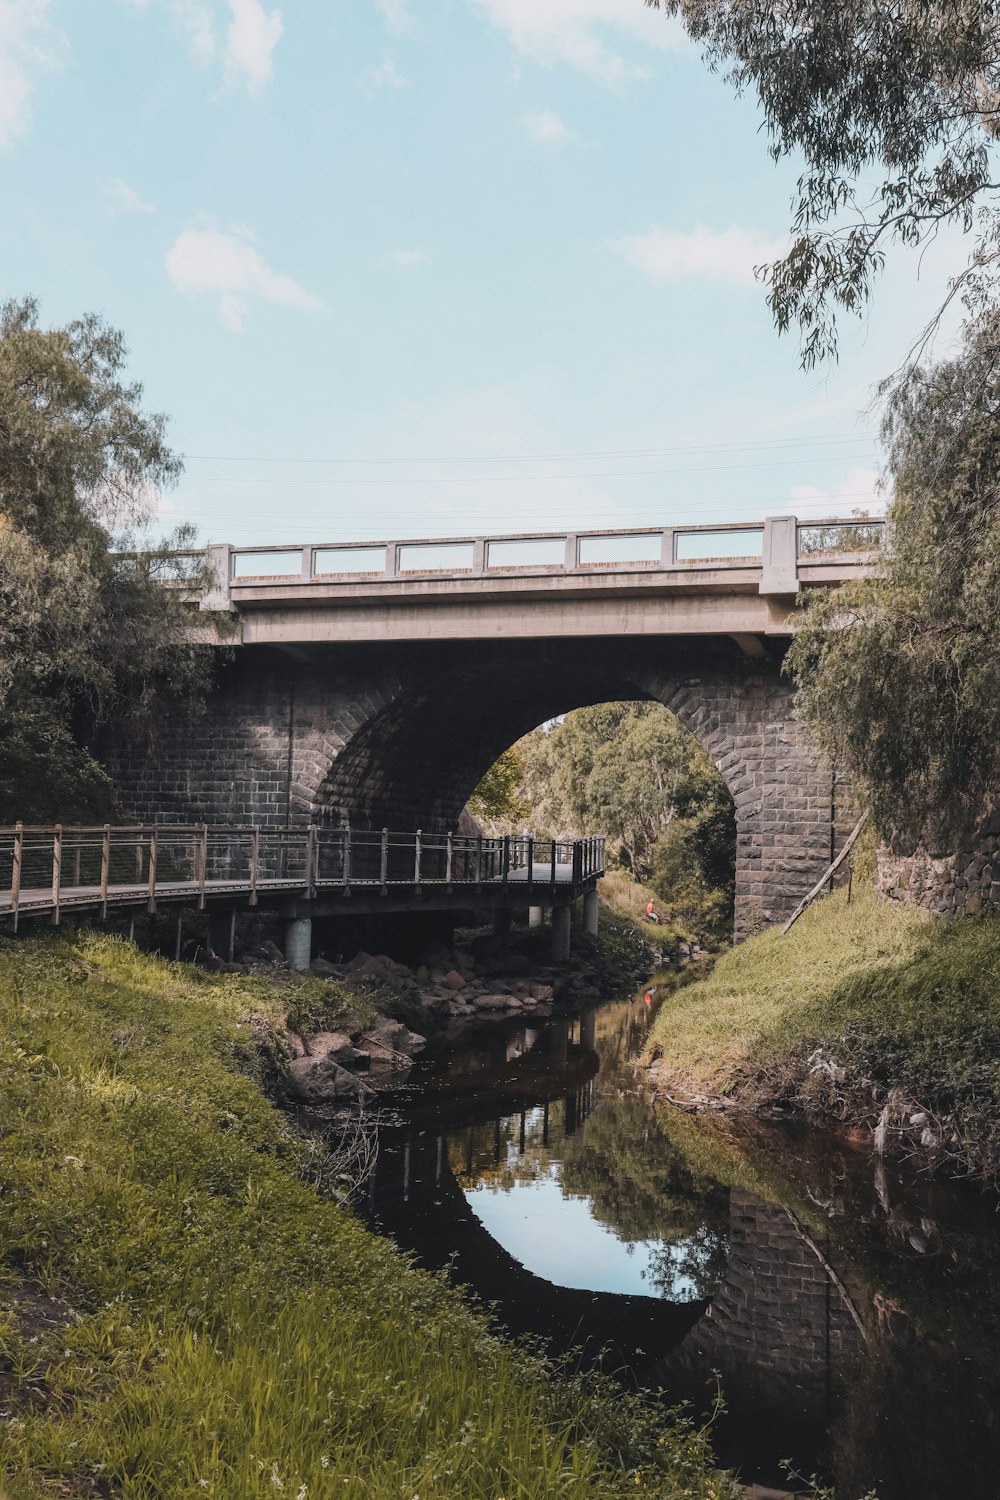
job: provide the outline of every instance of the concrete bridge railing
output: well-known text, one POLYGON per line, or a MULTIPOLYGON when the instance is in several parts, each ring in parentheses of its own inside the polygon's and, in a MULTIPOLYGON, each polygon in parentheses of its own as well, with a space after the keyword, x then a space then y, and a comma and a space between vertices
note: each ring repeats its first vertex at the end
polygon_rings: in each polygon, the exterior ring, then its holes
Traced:
POLYGON ((214 584, 201 600, 203 610, 230 609, 242 593, 302 586, 367 584, 376 592, 383 583, 424 579, 457 581, 516 575, 544 578, 679 571, 683 573, 756 571, 761 595, 790 596, 811 580, 827 582, 855 573, 881 544, 884 522, 866 519, 800 522, 796 516, 775 516, 761 521, 718 526, 698 526, 505 535, 244 547, 215 543, 206 550, 214 584))

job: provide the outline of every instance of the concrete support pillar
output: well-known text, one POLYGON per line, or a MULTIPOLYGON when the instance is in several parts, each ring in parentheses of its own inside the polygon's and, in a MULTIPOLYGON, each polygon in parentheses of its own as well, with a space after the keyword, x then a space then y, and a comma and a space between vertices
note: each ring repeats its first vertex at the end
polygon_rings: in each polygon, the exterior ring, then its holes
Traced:
POLYGON ((305 972, 310 968, 311 958, 312 922, 310 917, 297 917, 286 920, 284 948, 286 961, 291 969, 298 972, 305 972))
POLYGON ((528 924, 529 928, 537 928, 543 926, 543 908, 540 906, 530 906, 528 910, 528 924))
POLYGON ((509 907, 499 907, 494 910, 493 917, 493 929, 494 935, 500 942, 503 948, 507 948, 511 925, 511 911, 509 907))
POLYGON ((585 892, 583 899, 583 905, 584 927, 587 934, 593 936, 597 936, 599 927, 599 900, 597 890, 593 889, 585 892))
POLYGON ((569 905, 553 906, 552 913, 552 933, 551 954, 553 961, 564 961, 570 958, 570 930, 571 914, 569 905))
POLYGON ((209 947, 216 956, 229 962, 233 961, 235 942, 235 911, 222 911, 214 910, 209 913, 208 930, 209 947))

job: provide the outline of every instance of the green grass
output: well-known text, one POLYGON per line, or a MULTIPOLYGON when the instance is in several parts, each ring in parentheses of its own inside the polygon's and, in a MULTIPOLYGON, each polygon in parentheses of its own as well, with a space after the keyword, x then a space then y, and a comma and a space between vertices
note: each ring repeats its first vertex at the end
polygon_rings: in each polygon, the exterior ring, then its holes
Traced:
POLYGON ((667 1094, 720 1096, 750 1106, 789 1101, 852 1121, 870 1120, 892 1096, 898 1098, 898 1135, 914 1110, 927 1110, 944 1160, 986 1176, 1000 1171, 1000 921, 991 916, 937 921, 863 891, 849 905, 844 891, 813 905, 785 937, 775 928, 722 955, 709 977, 678 992, 660 1009, 647 1046, 647 1060, 659 1056, 657 1080, 667 1094), (817 1070, 809 1062, 819 1047, 836 1074, 817 1070))
POLYGON ((232 1497, 501 1500, 654 1495, 666 1500, 711 1500, 731 1494, 731 1482, 714 1472, 706 1434, 648 1409, 607 1382, 557 1375, 540 1358, 502 1338, 441 1279, 422 1272, 309 1184, 314 1151, 261 1092, 287 1005, 321 1009, 321 992, 287 994, 241 976, 209 976, 149 959, 116 939, 85 937, 0 945, 0 1193, 0 1252, 2 1380, 16 1419, 0 1424, 0 1477, 9 1496, 232 1497), (26 1324, 16 1310, 24 1290, 39 1287, 71 1303, 78 1319, 52 1331, 26 1324))

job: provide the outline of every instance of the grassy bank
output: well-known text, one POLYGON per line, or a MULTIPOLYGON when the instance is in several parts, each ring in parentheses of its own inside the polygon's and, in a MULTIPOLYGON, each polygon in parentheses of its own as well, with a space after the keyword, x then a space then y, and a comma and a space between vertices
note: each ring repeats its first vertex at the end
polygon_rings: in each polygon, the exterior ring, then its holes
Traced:
POLYGON ((785 937, 775 928, 721 956, 710 976, 670 997, 658 1014, 646 1053, 661 1093, 701 1103, 721 1097, 735 1107, 755 1108, 792 1105, 814 1115, 872 1127, 879 1145, 919 1150, 943 1164, 989 1176, 1000 1174, 1000 921, 984 916, 945 923, 876 899, 864 891, 849 904, 844 891, 815 904, 785 937))
POLYGON ((0 1485, 10 1496, 247 1497, 462 1497, 713 1497, 729 1495, 730 1484, 713 1472, 705 1436, 648 1412, 611 1385, 555 1376, 542 1361, 502 1339, 440 1279, 421 1272, 317 1190, 318 1153, 267 1100, 260 1084, 284 1018, 281 992, 240 976, 215 977, 165 964, 107 937, 0 946, 0 1015, 2 1019, 0 1311, 0 1485))

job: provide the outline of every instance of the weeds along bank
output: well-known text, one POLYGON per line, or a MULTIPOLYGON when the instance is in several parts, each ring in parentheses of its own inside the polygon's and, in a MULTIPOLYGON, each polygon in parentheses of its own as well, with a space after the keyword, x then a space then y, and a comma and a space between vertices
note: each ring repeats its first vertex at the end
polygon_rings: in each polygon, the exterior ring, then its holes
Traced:
POLYGON ((911 1150, 942 1167, 996 1179, 1000 1172, 1000 921, 992 915, 945 921, 877 899, 871 891, 856 889, 851 902, 844 890, 812 906, 786 936, 775 928, 722 955, 709 976, 669 997, 657 1016, 644 1057, 659 1096, 689 1105, 753 1110, 794 1109, 822 1122, 837 1121, 869 1130, 876 1151, 911 1150))
MULTIPOLYGON (((558 1376, 537 1357, 503 1339, 443 1281, 421 1271, 322 1194, 322 1151, 266 1099, 261 1083, 277 1062, 284 1018, 281 992, 242 976, 214 976, 156 961, 111 938, 83 937, 0 946, 2 1267, 0 1485, 13 1500, 56 1493, 145 1497, 397 1497, 607 1497, 643 1494, 711 1500, 731 1494, 730 1482, 714 1472, 706 1436, 647 1410, 606 1382, 558 1376)), ((296 1003, 315 1006, 333 987, 317 986, 296 1003)))

